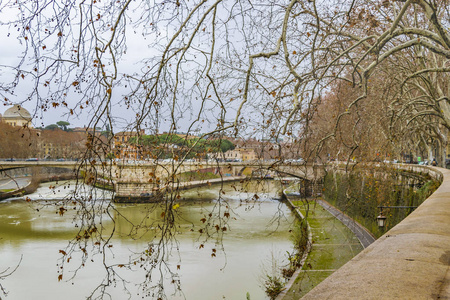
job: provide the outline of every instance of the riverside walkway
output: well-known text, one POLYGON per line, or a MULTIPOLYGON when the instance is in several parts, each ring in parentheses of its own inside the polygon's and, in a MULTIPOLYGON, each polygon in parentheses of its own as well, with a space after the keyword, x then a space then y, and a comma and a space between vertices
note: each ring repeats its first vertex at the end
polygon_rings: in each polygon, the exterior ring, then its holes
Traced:
POLYGON ((338 209, 331 205, 327 202, 323 200, 317 200, 317 204, 318 203, 331 214, 353 232, 360 242, 363 247, 366 248, 376 240, 374 236, 365 229, 365 228, 338 209))
POLYGON ((276 299, 289 300, 298 300, 315 286, 333 273, 356 255, 363 250, 363 246, 355 234, 345 225, 330 212, 314 200, 308 201, 308 203, 290 198, 291 201, 307 219, 310 226, 312 243, 312 247, 301 269, 296 271, 294 275, 289 281, 284 292, 276 299))

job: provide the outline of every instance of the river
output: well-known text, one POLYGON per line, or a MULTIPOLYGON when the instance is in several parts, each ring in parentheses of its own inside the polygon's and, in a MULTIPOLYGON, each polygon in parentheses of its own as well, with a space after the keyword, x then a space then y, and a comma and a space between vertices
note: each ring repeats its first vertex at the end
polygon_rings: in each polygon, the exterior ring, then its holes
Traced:
MULTIPOLYGON (((183 192, 176 208, 177 216, 176 242, 172 244, 171 252, 166 255, 169 268, 178 274, 181 284, 181 292, 175 291, 169 281, 164 283, 167 299, 246 299, 247 292, 251 299, 267 299, 262 286, 265 272, 271 273, 275 262, 279 265, 286 263, 286 251, 293 252, 289 231, 293 226, 294 218, 286 206, 273 199, 279 189, 273 181, 266 181, 263 185, 264 189, 253 184, 244 191, 236 184, 227 184, 223 187, 222 198, 218 201, 219 185, 183 192), (230 213, 223 238, 218 240, 212 238, 205 242, 198 232, 204 222, 200 221, 212 211, 214 216, 220 206, 220 215, 225 211, 230 213)), ((12 199, 0 203, 0 272, 19 265, 15 272, 3 279, 0 283, 8 292, 7 300, 38 299, 85 299, 101 282, 105 275, 101 255, 93 256, 77 274, 74 280, 70 278, 76 268, 66 263, 63 280, 58 280, 58 261, 61 257, 60 250, 65 248, 76 232, 73 219, 74 213, 69 211, 63 215, 58 214, 58 207, 51 203, 73 191, 74 181, 62 184, 44 183, 34 194, 28 195, 30 202, 23 199, 12 199)), ((131 223, 138 224, 144 217, 146 225, 161 219, 160 211, 149 204, 128 205, 124 204, 115 204, 114 220, 103 219, 104 232, 110 232, 114 222, 116 230, 107 257, 116 264, 126 263, 132 254, 144 250, 151 238, 152 232, 145 234, 139 239, 130 238, 131 223)), ((126 293, 121 282, 107 290, 113 299, 148 299, 157 298, 140 293, 136 284, 142 281, 142 270, 118 270, 127 281, 126 287, 130 293, 126 293)), ((98 191, 97 197, 108 198, 107 194, 98 191)), ((72 259, 75 266, 80 258, 75 255, 72 259)))

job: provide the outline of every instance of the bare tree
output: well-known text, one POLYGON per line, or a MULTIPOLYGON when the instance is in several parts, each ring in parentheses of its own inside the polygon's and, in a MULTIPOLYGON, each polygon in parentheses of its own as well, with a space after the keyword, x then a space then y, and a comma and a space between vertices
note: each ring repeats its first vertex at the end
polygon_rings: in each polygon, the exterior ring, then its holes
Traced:
MULTIPOLYGON (((339 140, 348 158, 369 139, 366 128, 378 128, 388 141, 390 131, 376 123, 389 117, 402 128, 415 128, 424 141, 433 136, 444 146, 447 138, 440 126, 448 127, 448 60, 450 56, 450 37, 448 32, 449 6, 447 0, 406 0, 374 2, 365 0, 341 1, 193 1, 105 1, 45 0, 41 1, 7 1, 2 4, 1 12, 10 16, 2 18, 2 26, 7 31, 5 38, 16 39, 21 48, 19 58, 11 64, 4 62, 0 67, 8 75, 0 84, 0 92, 6 104, 31 100, 36 104, 36 116, 54 108, 63 108, 68 116, 78 116, 87 110, 92 117, 88 127, 94 128, 106 124, 114 131, 125 128, 139 133, 143 129, 156 135, 164 127, 170 134, 182 130, 186 132, 203 132, 202 138, 212 135, 254 135, 259 138, 273 139, 277 144, 281 138, 291 138, 308 146, 310 160, 315 160, 326 148, 325 141, 339 140), (342 88, 346 85, 354 87, 353 91, 343 91, 349 98, 342 102, 330 126, 315 127, 322 132, 311 140, 311 120, 330 90, 342 88), (363 122, 374 109, 375 101, 386 104, 384 97, 376 97, 377 84, 382 84, 385 97, 393 102, 390 111, 383 109, 377 118, 363 122), (392 70, 389 78, 398 78, 397 84, 391 85, 382 81, 382 71, 394 65, 402 67, 400 73, 392 70), (407 61, 412 54, 418 56, 411 62, 407 61)), ((112 236, 103 236, 95 216, 100 212, 112 213, 114 206, 108 202, 96 206, 85 199, 78 198, 80 237, 87 233, 87 239, 76 238, 62 256, 70 258, 70 251, 87 249, 79 244, 89 241, 103 254, 112 236)), ((153 254, 144 260, 150 270, 155 260, 163 264, 164 247, 173 236, 177 193, 164 198, 164 221, 157 241, 146 249, 153 254)), ((111 152, 110 144, 98 138, 94 131, 87 143, 88 152, 81 166, 86 170, 88 183, 108 174, 108 162, 104 162, 105 154, 111 152)), ((99 289, 103 291, 110 284, 118 266, 108 265, 108 277, 99 289)), ((171 173, 159 180, 176 185, 171 173)), ((185 156, 173 162, 175 170, 184 160, 185 156)), ((391 134, 398 137, 405 129, 391 134)), ((149 287, 151 278, 147 278, 144 285, 149 287)), ((62 204, 62 214, 69 202, 62 204)), ((366 149, 369 154, 376 149, 366 149)))

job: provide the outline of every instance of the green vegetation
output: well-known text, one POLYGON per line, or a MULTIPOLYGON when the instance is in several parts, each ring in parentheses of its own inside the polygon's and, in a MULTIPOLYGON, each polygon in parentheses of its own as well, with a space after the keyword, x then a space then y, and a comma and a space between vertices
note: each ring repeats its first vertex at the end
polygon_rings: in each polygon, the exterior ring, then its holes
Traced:
POLYGON ((269 276, 268 274, 265 283, 265 292, 268 297, 272 300, 276 299, 276 298, 284 289, 284 284, 283 279, 277 276, 269 276))
POLYGON ((43 129, 46 130, 53 130, 60 129, 58 125, 54 124, 51 124, 47 126, 43 129))
POLYGON ((69 127, 70 123, 66 121, 59 121, 56 123, 59 127, 59 128, 65 131, 68 131, 69 130, 68 125, 69 127))
POLYGON ((144 152, 150 157, 163 159, 168 158, 178 159, 185 156, 189 159, 200 157, 204 157, 208 153, 225 152, 234 149, 235 145, 230 141, 223 139, 206 139, 195 137, 182 137, 178 135, 170 134, 163 134, 159 135, 145 135, 138 137, 131 138, 130 143, 140 146, 144 152))
POLYGON ((57 124, 51 124, 44 127, 45 128, 40 127, 37 129, 46 130, 55 130, 60 129, 67 132, 72 131, 74 130, 68 127, 70 124, 70 123, 66 121, 59 121, 55 123, 57 124))
POLYGON ((387 218, 387 224, 385 230, 382 230, 377 226, 376 219, 380 212, 379 206, 418 206, 439 186, 439 182, 433 179, 428 175, 412 173, 395 170, 386 169, 381 172, 377 173, 364 170, 358 170, 348 174, 334 173, 328 173, 324 179, 324 196, 327 201, 344 212, 357 221, 378 237, 397 224, 413 211, 413 208, 402 209, 384 208, 383 213, 387 218))
POLYGON ((300 220, 296 223, 292 232, 292 236, 291 237, 293 241, 294 245, 294 254, 288 253, 289 265, 281 270, 284 278, 289 279, 294 273, 301 265, 301 260, 305 252, 308 251, 308 223, 305 217, 305 219, 300 220))
POLYGON ((294 205, 297 205, 302 213, 306 218, 310 226, 312 235, 312 248, 305 262, 299 275, 283 299, 286 300, 295 300, 299 299, 336 270, 351 259, 363 249, 361 245, 357 239, 349 229, 314 201, 293 201, 294 205))

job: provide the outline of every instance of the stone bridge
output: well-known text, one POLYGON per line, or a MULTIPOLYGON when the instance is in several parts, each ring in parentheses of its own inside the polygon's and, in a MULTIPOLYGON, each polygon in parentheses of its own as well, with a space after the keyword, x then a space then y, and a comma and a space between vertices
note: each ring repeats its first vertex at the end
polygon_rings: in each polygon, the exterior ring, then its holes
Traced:
MULTIPOLYGON (((261 161, 239 162, 214 162, 208 161, 194 162, 158 161, 144 161, 136 163, 111 162, 97 163, 69 161, 0 161, 0 171, 29 167, 52 167, 83 171, 87 182, 111 183, 115 190, 115 199, 120 200, 138 198, 143 194, 148 195, 155 191, 170 188, 183 186, 185 188, 189 186, 189 174, 210 172, 219 175, 223 178, 241 178, 241 176, 272 177, 280 175, 301 178, 310 181, 323 177, 323 166, 314 166, 293 162, 273 162, 261 161)), ((206 179, 202 184, 207 184, 206 179)), ((197 180, 196 185, 201 185, 197 180)))
MULTIPOLYGON (((142 194, 150 194, 155 191, 163 189, 183 186, 184 188, 188 186, 189 178, 189 173, 202 173, 209 172, 220 175, 223 178, 239 178, 251 175, 258 177, 291 176, 300 178, 311 181, 317 178, 322 178, 323 172, 320 166, 315 167, 298 163, 276 163, 263 161, 241 162, 185 162, 181 164, 170 162, 147 163, 133 164, 115 164, 114 171, 116 199, 127 198, 134 198, 138 197, 142 194)), ((209 181, 204 180, 205 184, 209 181)))
POLYGON ((13 169, 23 168, 30 167, 53 167, 69 169, 75 170, 78 167, 79 163, 75 161, 45 161, 47 160, 39 161, 28 161, 24 160, 22 161, 0 161, 0 171, 5 171, 13 169))

